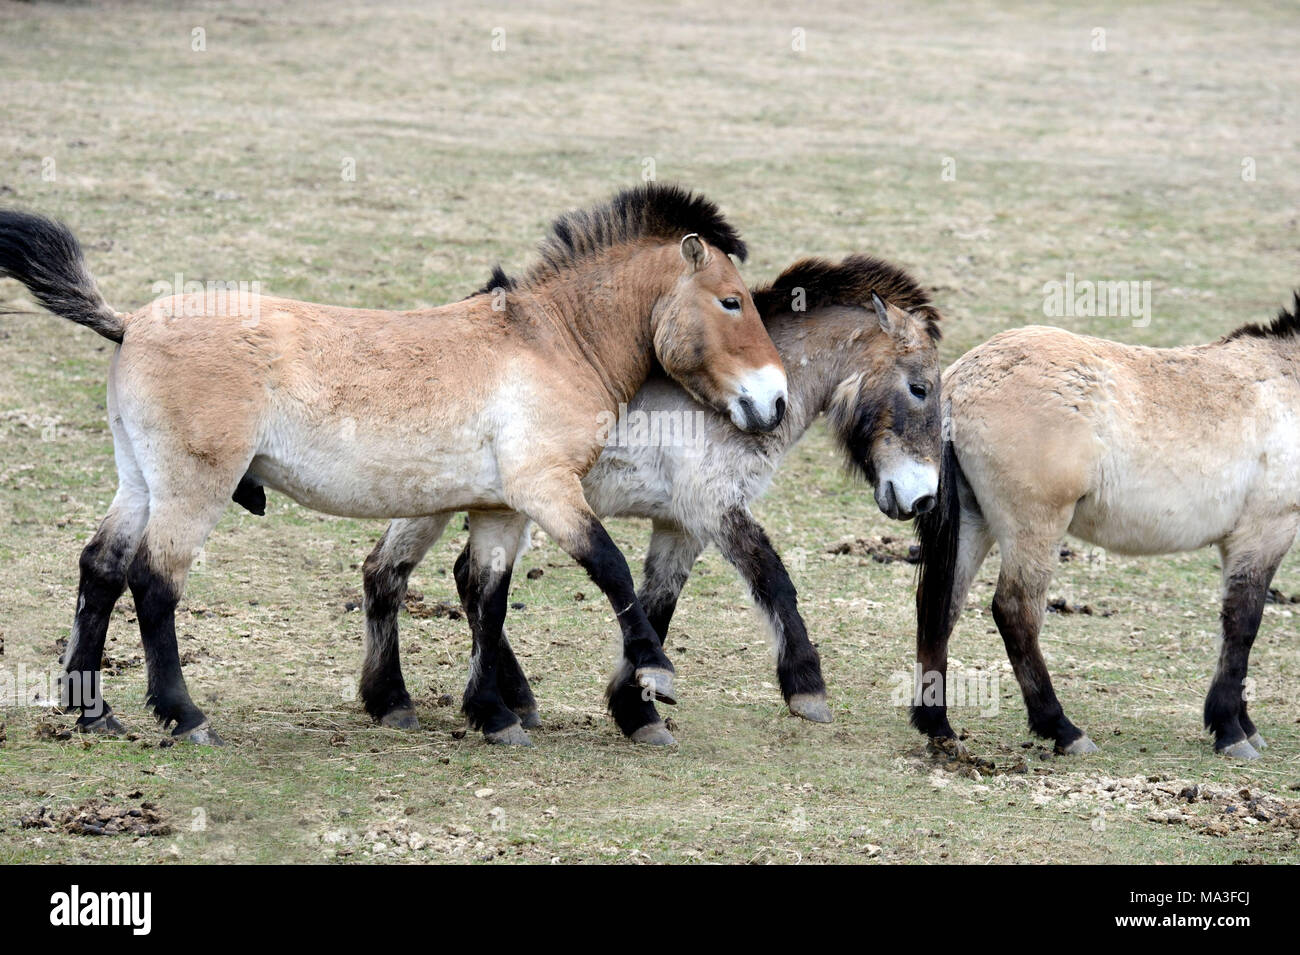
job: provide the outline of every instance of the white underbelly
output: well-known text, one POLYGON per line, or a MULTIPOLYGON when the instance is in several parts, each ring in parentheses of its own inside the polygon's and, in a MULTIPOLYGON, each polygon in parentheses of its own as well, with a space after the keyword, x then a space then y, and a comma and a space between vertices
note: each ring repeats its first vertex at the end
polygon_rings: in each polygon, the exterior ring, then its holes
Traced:
POLYGON ((503 506, 502 481, 495 452, 489 436, 467 432, 452 439, 442 435, 435 439, 413 430, 390 434, 361 434, 350 428, 322 429, 281 423, 279 433, 267 437, 248 470, 263 483, 309 508, 336 515, 363 518, 419 517, 449 510, 503 506))
POLYGON ((1254 499, 1263 478, 1257 461, 1249 459, 1238 462, 1189 461, 1183 468, 1117 467, 1113 463, 1104 469, 1103 482, 1078 503, 1068 532, 1086 541, 1122 554, 1149 555, 1195 550, 1221 540, 1240 524, 1250 501, 1254 499))
POLYGON ((1199 512, 1159 505, 1152 509, 1143 508, 1138 502, 1129 500, 1107 508, 1085 498, 1076 508, 1074 518, 1069 527, 1069 533, 1090 543, 1121 554, 1140 555, 1164 554, 1195 550, 1223 539, 1236 525, 1239 512, 1219 502, 1199 512))

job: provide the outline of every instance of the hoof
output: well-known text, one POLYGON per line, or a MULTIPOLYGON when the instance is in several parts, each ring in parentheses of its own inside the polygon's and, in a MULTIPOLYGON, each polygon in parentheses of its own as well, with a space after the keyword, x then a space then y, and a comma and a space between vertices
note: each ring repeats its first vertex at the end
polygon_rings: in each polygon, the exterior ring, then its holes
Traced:
POLYGON ((413 708, 408 706, 392 710, 383 716, 380 722, 382 726, 403 730, 420 730, 420 725, 413 708))
POLYGON ((224 746, 224 742, 211 727, 209 722, 205 721, 198 726, 190 730, 172 734, 176 739, 201 745, 218 747, 224 746))
POLYGON ((537 707, 514 711, 520 720, 520 725, 525 729, 533 729, 541 727, 542 724, 537 707))
POLYGON ((1219 750, 1219 753, 1224 756, 1237 759, 1250 760, 1258 759, 1261 755, 1249 741, 1244 739, 1229 745, 1219 750))
POLYGON ((636 670, 635 677, 637 684, 645 690, 651 692, 656 700, 674 706, 677 702, 674 687, 674 675, 672 671, 657 667, 647 667, 636 670))
POLYGON ((487 743, 493 745, 533 746, 531 740, 520 724, 516 723, 500 730, 491 732, 485 732, 484 736, 487 743))
POLYGON ((664 723, 660 721, 642 726, 633 732, 630 737, 635 743, 662 746, 675 745, 677 741, 667 729, 664 723))
POLYGON ((76 731, 86 733, 122 735, 128 731, 115 717, 112 713, 108 712, 97 719, 84 723, 79 720, 75 725, 76 731))
POLYGON ((1059 754, 1072 756, 1081 755, 1085 755, 1098 752, 1099 748, 1086 734, 1079 737, 1065 747, 1056 746, 1056 749, 1059 754))
POLYGON ((1261 750, 1266 749, 1268 745, 1262 736, 1262 735, 1257 732, 1248 737, 1247 742, 1257 750, 1261 750))
POLYGON ((824 696, 819 694, 793 694, 790 699, 788 705, 790 712, 794 715, 816 723, 832 723, 832 715, 824 696))

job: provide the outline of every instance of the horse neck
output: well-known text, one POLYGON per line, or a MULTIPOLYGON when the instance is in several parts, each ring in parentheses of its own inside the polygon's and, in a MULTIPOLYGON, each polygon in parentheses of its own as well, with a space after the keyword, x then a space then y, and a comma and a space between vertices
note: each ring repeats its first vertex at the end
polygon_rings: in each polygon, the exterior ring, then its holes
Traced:
POLYGON ((872 315, 860 309, 832 305, 799 313, 785 313, 768 321, 767 329, 787 371, 788 409, 783 428, 789 427, 791 442, 796 441, 818 416, 826 410, 837 386, 850 375, 870 370, 876 364, 865 354, 884 337, 872 315))
POLYGON ((1300 381, 1300 336, 1292 335, 1268 335, 1264 336, 1244 336, 1229 340, 1227 344, 1236 346, 1249 352, 1254 361, 1268 360, 1277 362, 1279 367, 1285 368, 1300 381))
POLYGON ((657 302, 670 290, 678 275, 673 265, 679 258, 674 249, 656 246, 614 249, 576 264, 572 269, 533 290, 543 311, 561 327, 601 380, 612 406, 628 401, 649 375, 653 357, 652 313, 657 302))

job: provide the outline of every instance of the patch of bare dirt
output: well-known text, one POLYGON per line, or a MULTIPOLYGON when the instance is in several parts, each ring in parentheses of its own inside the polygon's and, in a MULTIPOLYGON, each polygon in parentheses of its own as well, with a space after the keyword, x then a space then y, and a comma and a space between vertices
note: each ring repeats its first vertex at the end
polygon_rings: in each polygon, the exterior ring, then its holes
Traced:
POLYGON ((824 552, 834 555, 849 555, 869 558, 879 563, 905 562, 911 564, 919 563, 920 553, 919 546, 906 540, 884 535, 868 537, 857 537, 849 535, 828 546, 824 552))
POLYGON ((72 729, 49 716, 44 716, 35 724, 34 733, 36 738, 41 740, 65 742, 71 740, 73 734, 72 729))
POLYGON ((927 744, 924 755, 914 754, 910 761, 913 771, 928 774, 934 786, 944 789, 960 777, 974 781, 974 791, 1018 791, 1034 803, 1085 812, 1093 818, 1095 827, 1103 830, 1108 813, 1136 815, 1147 822, 1165 825, 1184 825, 1195 831, 1213 836, 1270 831, 1292 833, 1300 840, 1300 799, 1250 788, 1195 783, 1164 775, 1124 777, 1090 777, 1072 772, 1060 772, 1048 765, 1034 765, 1032 757, 1017 757, 997 762, 970 754, 966 749, 952 740, 927 744))
MULTIPOLYGON (((495 841, 495 837, 468 827, 449 823, 420 829, 408 819, 401 817, 373 824, 361 832, 344 828, 326 830, 317 836, 324 857, 341 860, 372 859, 379 861, 424 861, 439 860, 488 861, 508 855, 528 857, 534 859, 546 857, 547 849, 532 844, 532 836, 525 837, 516 844, 504 845, 495 841)), ((503 810, 495 806, 488 812, 491 827, 506 817, 503 810)))
POLYGON ((960 776, 980 781, 986 776, 1009 774, 1028 774, 1032 769, 1036 772, 1051 772, 1049 768, 1038 766, 1031 767, 1028 753, 1016 755, 1008 759, 997 761, 974 754, 956 739, 929 740, 924 746, 924 753, 933 762, 960 776))
MULTIPOLYGON (((1176 796, 1178 804, 1157 814, 1148 814, 1148 820, 1172 823, 1183 823, 1212 835, 1219 836, 1242 830, 1291 830, 1300 835, 1300 801, 1248 788, 1217 787, 1195 784, 1181 787, 1176 796), (1208 816, 1194 815, 1182 809, 1182 803, 1189 807, 1198 804, 1209 804, 1212 810, 1208 816)), ((1157 784, 1165 787, 1169 784, 1157 784)))
POLYGON ((432 618, 438 619, 461 620, 463 615, 461 608, 442 601, 426 602, 422 593, 414 592, 408 592, 405 603, 407 611, 412 617, 424 619, 432 618))
POLYGON ((1114 614, 1114 610, 1096 610, 1089 604, 1071 604, 1063 597, 1049 598, 1046 608, 1048 612, 1063 614, 1075 614, 1104 617, 1109 617, 1114 614))
POLYGON ((44 805, 33 813, 19 819, 21 829, 32 829, 55 833, 98 836, 125 835, 135 837, 169 835, 172 827, 164 812, 151 802, 143 801, 137 806, 112 803, 103 798, 95 798, 78 805, 56 810, 44 805))
MULTIPOLYGON (((143 662, 142 656, 138 654, 127 657, 115 657, 106 653, 102 661, 101 668, 104 675, 111 676, 119 675, 127 670, 141 666, 143 662)), ((182 664, 188 662, 183 655, 181 660, 182 664)))

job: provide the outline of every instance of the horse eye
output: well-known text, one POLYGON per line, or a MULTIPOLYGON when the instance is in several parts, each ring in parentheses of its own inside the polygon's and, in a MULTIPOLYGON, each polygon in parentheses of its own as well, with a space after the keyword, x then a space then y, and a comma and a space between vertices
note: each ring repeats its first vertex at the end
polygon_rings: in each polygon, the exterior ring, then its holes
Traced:
POLYGON ((719 300, 721 305, 726 309, 730 311, 739 311, 741 308, 741 304, 739 299, 735 297, 728 297, 719 300))
POLYGON ((919 399, 924 400, 928 394, 928 390, 924 384, 910 384, 910 390, 912 395, 919 399))

